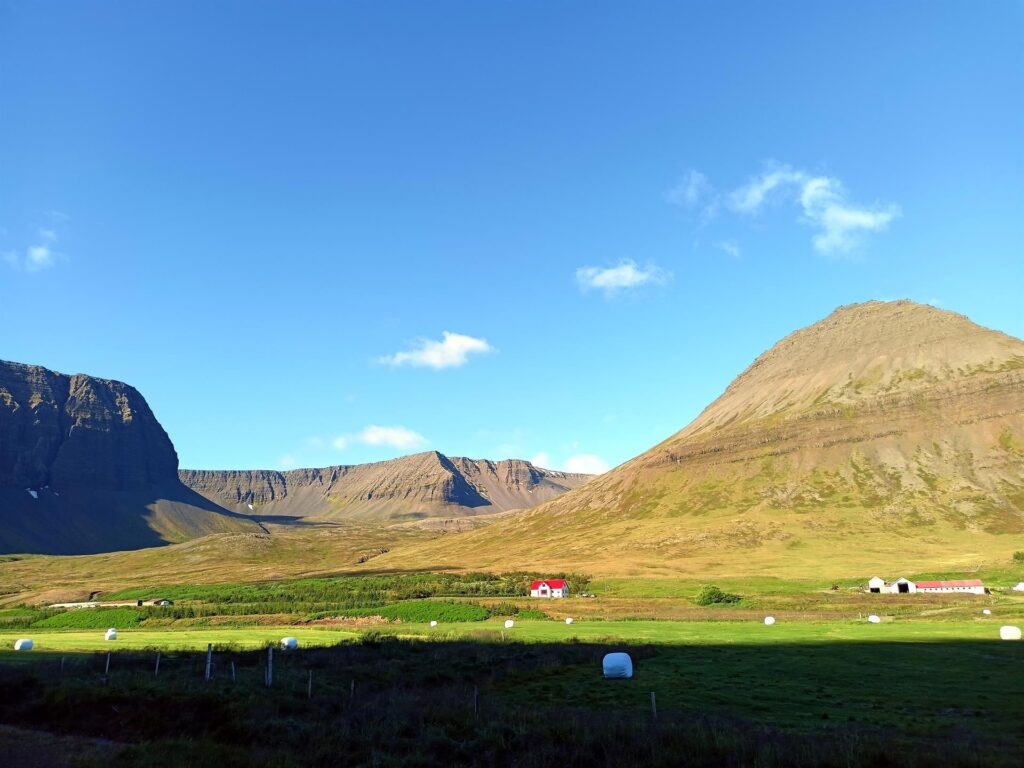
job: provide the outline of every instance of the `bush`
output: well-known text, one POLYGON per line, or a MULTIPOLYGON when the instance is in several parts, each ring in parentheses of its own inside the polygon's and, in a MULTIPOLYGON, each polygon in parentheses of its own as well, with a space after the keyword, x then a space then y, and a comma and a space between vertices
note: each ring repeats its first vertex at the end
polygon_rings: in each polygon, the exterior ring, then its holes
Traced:
POLYGON ((540 619, 545 620, 551 618, 545 613, 536 609, 521 609, 518 613, 518 618, 523 619, 540 619))
POLYGON ((1024 550, 1020 551, 1015 551, 1012 556, 1014 562, 1020 564, 1024 564, 1024 550))
POLYGON ((705 606, 717 604, 729 604, 738 603, 742 598, 738 595, 725 592, 715 585, 705 585, 700 590, 695 598, 694 602, 698 605, 705 606))
POLYGON ((514 616, 520 613, 520 609, 518 605, 508 602, 500 602, 487 607, 489 616, 494 617, 505 617, 514 616))

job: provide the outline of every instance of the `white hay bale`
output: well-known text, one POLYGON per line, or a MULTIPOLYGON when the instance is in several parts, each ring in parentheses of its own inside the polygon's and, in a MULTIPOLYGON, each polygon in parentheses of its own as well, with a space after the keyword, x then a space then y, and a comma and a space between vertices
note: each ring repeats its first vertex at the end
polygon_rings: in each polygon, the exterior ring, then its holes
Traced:
POLYGON ((435 620, 431 620, 429 626, 433 628, 438 626, 438 622, 435 620))
POLYGON ((297 638, 293 637, 283 637, 280 642, 280 646, 281 650, 294 650, 298 648, 298 642, 297 638))
POLYGON ((29 639, 17 639, 14 644, 14 651, 25 651, 32 650, 34 646, 33 640, 29 639))
POLYGON ((986 608, 982 610, 983 615, 991 615, 991 610, 986 608))
POLYGON ((510 629, 514 627, 514 621, 511 619, 507 619, 504 623, 504 628, 506 629, 510 629))
POLYGON ((117 630, 114 628, 109 628, 105 633, 105 641, 112 641, 117 639, 117 630))
POLYGON ((631 658, 627 653, 619 652, 614 652, 605 655, 603 659, 603 674, 605 679, 628 679, 633 677, 633 664, 631 658))
POLYGON ((1021 640, 1022 634, 1020 627, 1007 625, 1000 628, 1000 638, 1003 640, 1021 640))
POLYGON ((573 623, 574 619, 568 616, 565 620, 565 624, 567 625, 571 625, 573 623))
POLYGON ((866 620, 870 623, 876 624, 881 623, 881 618, 876 615, 869 615, 866 620))
POLYGON ((776 621, 775 617, 769 616, 764 619, 764 624, 768 626, 774 625, 776 621))

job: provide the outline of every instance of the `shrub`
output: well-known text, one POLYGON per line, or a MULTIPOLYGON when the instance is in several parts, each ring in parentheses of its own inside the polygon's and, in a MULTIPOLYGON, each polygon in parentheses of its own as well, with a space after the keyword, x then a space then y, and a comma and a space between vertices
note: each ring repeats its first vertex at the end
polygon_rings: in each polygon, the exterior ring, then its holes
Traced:
POLYGON ((1024 550, 1019 551, 1015 551, 1012 556, 1015 563, 1024 564, 1024 550))
POLYGON ((700 590, 695 598, 694 602, 698 605, 705 606, 716 604, 729 604, 738 603, 742 598, 738 595, 724 592, 718 586, 712 585, 704 585, 700 590))
POLYGON ((542 611, 535 609, 521 609, 518 613, 518 618, 523 619, 549 619, 548 615, 542 611))
POLYGON ((520 609, 518 605, 508 602, 499 602, 487 607, 489 616, 494 617, 506 617, 516 615, 520 613, 520 609))

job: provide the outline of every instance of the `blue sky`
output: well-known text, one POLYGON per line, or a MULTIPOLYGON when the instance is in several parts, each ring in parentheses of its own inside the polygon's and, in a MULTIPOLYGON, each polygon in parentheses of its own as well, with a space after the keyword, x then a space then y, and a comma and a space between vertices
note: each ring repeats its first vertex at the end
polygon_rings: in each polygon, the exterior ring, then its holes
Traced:
POLYGON ((305 2, 0 2, 0 358, 124 380, 141 389, 177 446, 182 466, 200 468, 287 467, 363 462, 428 448, 472 457, 535 457, 552 467, 597 468, 622 462, 683 427, 761 352, 781 337, 850 302, 907 297, 959 311, 981 323, 1024 338, 1024 52, 1024 4, 902 3, 305 2))

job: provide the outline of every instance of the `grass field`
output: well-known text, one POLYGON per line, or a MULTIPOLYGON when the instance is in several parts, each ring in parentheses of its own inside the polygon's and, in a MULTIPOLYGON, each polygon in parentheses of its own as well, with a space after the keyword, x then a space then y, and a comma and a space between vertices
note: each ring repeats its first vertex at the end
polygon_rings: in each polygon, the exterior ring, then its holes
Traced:
MULTIPOLYGON (((998 615, 978 616, 968 621, 910 621, 888 620, 876 625, 863 620, 829 621, 781 621, 773 626, 765 626, 761 620, 700 622, 696 621, 646 620, 613 621, 599 620, 577 620, 571 625, 549 620, 517 620, 513 628, 505 631, 503 620, 441 623, 433 629, 428 623, 400 623, 361 628, 275 626, 228 628, 193 628, 157 630, 119 629, 117 641, 105 641, 103 631, 31 629, 0 632, 0 661, 29 655, 12 651, 14 640, 29 636, 36 643, 32 653, 112 651, 138 649, 199 650, 211 643, 218 647, 253 649, 276 643, 284 636, 295 636, 303 646, 325 646, 367 635, 426 640, 490 640, 503 635, 508 642, 538 643, 587 642, 594 641, 670 645, 794 645, 814 643, 933 643, 997 641, 999 628, 1007 619, 998 615)), ((1024 661, 1024 642, 1019 647, 1024 661)))
MULTIPOLYGON (((998 640, 1001 624, 1024 625, 1024 596, 1018 594, 877 596, 861 592, 858 579, 837 583, 764 577, 715 580, 722 588, 742 596, 737 604, 698 606, 693 601, 703 581, 687 578, 595 579, 587 587, 599 597, 541 601, 522 597, 522 574, 509 578, 380 574, 364 581, 350 577, 298 581, 142 586, 117 597, 174 596, 172 608, 43 609, 18 606, 0 610, 0 722, 15 729, 4 738, 17 741, 20 728, 61 733, 69 751, 126 737, 130 745, 96 759, 128 766, 336 765, 402 765, 631 766, 676 764, 673 755, 686 754, 692 765, 775 766, 1019 766, 1024 746, 1024 709, 1015 672, 1024 664, 1024 643, 998 640), (613 649, 631 653, 637 671, 632 681, 603 681, 600 658, 613 649), (288 635, 299 638, 299 651, 275 653, 275 686, 264 687, 265 647, 288 635), (207 644, 214 645, 212 682, 203 682, 207 644), (14 652, 12 643, 23 636, 34 639, 33 652, 14 652), (119 629, 116 642, 103 639, 107 625, 119 629), (156 651, 163 653, 159 677, 153 675, 156 651), (505 630, 503 618, 515 613, 515 627, 505 630), (882 615, 882 624, 867 623, 869 613, 882 615), (655 694, 659 715, 653 719, 650 694, 655 694), (768 613, 779 619, 773 627, 762 623, 768 613)), ((997 585, 1017 574, 995 570, 983 577, 997 585)))
MULTIPOLYGON (((128 765, 323 765, 339 749, 356 764, 441 766, 451 764, 672 765, 671 753, 690 755, 693 765, 1017 765, 1024 745, 1024 709, 1016 672, 1024 662, 1024 643, 998 641, 999 618, 967 622, 784 622, 768 628, 759 622, 600 621, 521 621, 503 635, 500 621, 454 623, 434 629, 422 624, 392 625, 384 630, 280 627, 121 632, 117 641, 105 642, 100 632, 54 631, 33 633, 36 652, 0 652, 1 719, 23 729, 44 726, 77 737, 110 738, 128 731, 139 745, 118 758, 128 765), (300 638, 300 651, 275 654, 275 687, 263 686, 264 652, 250 650, 288 634, 300 638), (627 650, 635 659, 636 676, 627 682, 602 680, 601 656, 612 650, 627 650), (203 683, 205 644, 214 643, 214 680, 203 683), (154 648, 167 650, 159 677, 153 676, 154 648), (651 756, 651 745, 670 751, 664 759, 651 756), (115 651, 108 677, 104 673, 107 650, 115 651), (169 734, 188 735, 188 743, 168 742, 169 734), (656 728, 651 709, 652 691, 659 707, 656 728)), ((3 633, 0 644, 8 648, 14 634, 3 633)))

